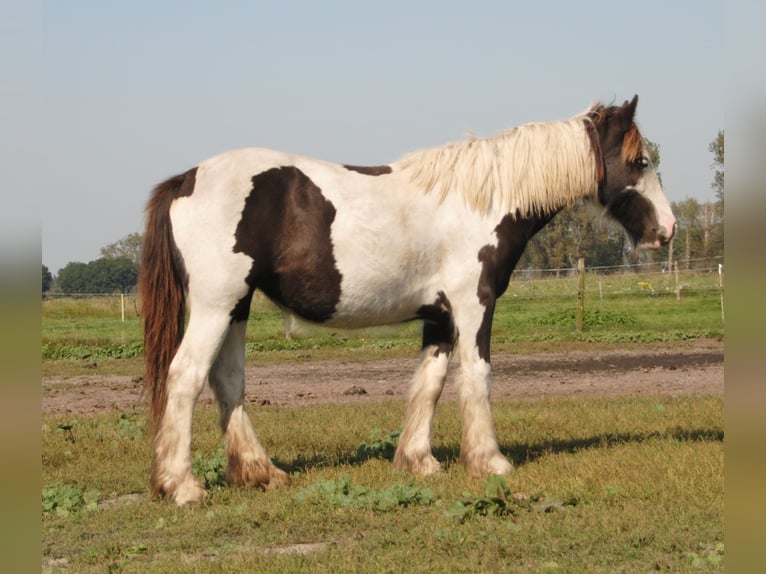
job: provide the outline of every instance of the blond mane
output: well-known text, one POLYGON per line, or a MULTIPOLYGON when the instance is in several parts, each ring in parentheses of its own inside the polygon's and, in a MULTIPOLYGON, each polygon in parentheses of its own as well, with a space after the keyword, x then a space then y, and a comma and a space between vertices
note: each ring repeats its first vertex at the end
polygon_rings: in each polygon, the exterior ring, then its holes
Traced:
POLYGON ((588 115, 595 105, 585 113, 563 121, 522 125, 489 138, 472 138, 465 141, 409 154, 395 163, 397 169, 408 175, 412 182, 426 193, 435 194, 440 202, 453 193, 461 194, 469 207, 480 212, 498 208, 507 213, 518 213, 520 217, 543 213, 562 208, 596 193, 599 176, 597 172, 598 162, 586 126, 594 121, 588 115))

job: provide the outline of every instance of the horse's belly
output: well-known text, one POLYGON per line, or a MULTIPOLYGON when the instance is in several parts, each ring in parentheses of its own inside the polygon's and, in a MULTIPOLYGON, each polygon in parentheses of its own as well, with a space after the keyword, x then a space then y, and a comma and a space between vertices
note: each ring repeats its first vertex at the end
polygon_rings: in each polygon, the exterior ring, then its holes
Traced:
POLYGON ((335 311, 328 323, 335 326, 351 328, 399 323, 416 318, 420 308, 429 302, 423 289, 419 289, 412 285, 406 285, 396 281, 382 281, 372 285, 353 285, 346 284, 341 290, 341 295, 335 311))

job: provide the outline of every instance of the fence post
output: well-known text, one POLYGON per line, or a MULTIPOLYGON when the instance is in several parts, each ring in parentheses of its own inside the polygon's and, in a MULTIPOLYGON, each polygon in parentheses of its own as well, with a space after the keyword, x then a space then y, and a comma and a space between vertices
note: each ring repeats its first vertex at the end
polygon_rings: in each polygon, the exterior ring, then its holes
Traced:
POLYGON ((124 293, 121 293, 121 322, 125 323, 125 304, 124 293))
POLYGON ((722 324, 724 321, 724 296, 723 273, 723 264, 718 264, 719 283, 720 297, 721 310, 722 324))
POLYGON ((585 291, 585 261, 583 257, 579 257, 577 265, 578 281, 577 303, 576 310, 576 330, 578 333, 582 333, 583 327, 584 305, 585 291))
POLYGON ((599 299, 602 304, 603 302, 603 277, 599 275, 598 279, 599 289, 599 299))
POLYGON ((678 266, 677 262, 673 262, 673 266, 675 281, 675 291, 677 300, 680 301, 681 297, 681 283, 680 283, 678 266))

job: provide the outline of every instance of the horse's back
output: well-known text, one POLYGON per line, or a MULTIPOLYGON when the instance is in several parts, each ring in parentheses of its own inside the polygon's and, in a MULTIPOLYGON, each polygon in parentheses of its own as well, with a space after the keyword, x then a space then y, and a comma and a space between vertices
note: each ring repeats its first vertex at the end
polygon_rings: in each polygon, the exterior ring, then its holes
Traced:
POLYGON ((216 156, 199 164, 194 193, 179 199, 174 207, 174 233, 182 255, 191 254, 187 266, 191 287, 203 293, 217 293, 224 288, 241 299, 257 287, 281 305, 312 321, 350 327, 392 323, 414 318, 423 305, 432 304, 439 292, 458 290, 480 272, 479 247, 493 241, 494 220, 467 208, 457 194, 442 200, 417 188, 395 165, 360 168, 262 148, 243 148, 216 156))
POLYGON ((236 307, 256 287, 277 302, 311 321, 351 326, 388 323, 412 318, 427 292, 433 291, 436 272, 432 257, 436 249, 432 205, 422 194, 414 193, 388 169, 357 168, 262 148, 247 148, 228 151, 198 164, 194 192, 176 201, 172 209, 174 237, 186 265, 190 290, 212 297, 224 290, 236 307))

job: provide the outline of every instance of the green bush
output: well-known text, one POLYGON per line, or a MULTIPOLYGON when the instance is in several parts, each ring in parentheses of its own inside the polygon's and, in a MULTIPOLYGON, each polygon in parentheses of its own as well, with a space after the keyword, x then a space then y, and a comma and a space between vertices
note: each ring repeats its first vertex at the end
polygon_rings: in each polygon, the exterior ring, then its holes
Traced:
POLYGON ((412 485, 395 484, 389 487, 377 490, 358 485, 353 485, 348 477, 341 477, 336 480, 321 480, 303 489, 295 496, 295 500, 300 503, 327 504, 333 506, 347 507, 348 506, 371 509, 377 511, 388 511, 400 507, 423 505, 430 505, 434 500, 434 493, 429 489, 412 485))
POLYGON ((93 490, 84 493, 79 487, 73 484, 63 484, 56 483, 42 488, 42 510, 43 514, 54 513, 59 516, 68 516, 71 514, 76 514, 84 510, 90 511, 96 509, 99 496, 98 491, 93 490))

